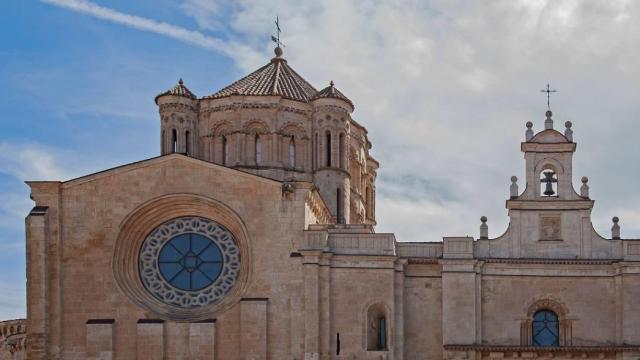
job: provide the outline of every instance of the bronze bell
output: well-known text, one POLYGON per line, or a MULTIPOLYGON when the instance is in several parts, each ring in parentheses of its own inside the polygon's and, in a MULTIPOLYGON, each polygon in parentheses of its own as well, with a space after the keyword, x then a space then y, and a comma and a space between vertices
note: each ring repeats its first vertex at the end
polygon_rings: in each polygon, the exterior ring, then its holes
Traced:
POLYGON ((552 184, 558 181, 552 177, 556 174, 552 171, 547 171, 543 173, 545 177, 544 179, 541 179, 541 182, 545 183, 545 190, 543 194, 547 196, 551 196, 555 194, 552 184))

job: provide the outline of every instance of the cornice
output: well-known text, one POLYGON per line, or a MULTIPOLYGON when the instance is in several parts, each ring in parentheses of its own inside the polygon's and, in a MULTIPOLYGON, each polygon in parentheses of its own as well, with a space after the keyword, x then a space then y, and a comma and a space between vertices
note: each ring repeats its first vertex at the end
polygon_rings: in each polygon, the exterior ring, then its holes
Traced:
POLYGON ((623 345, 601 346, 563 346, 545 347, 523 346, 495 345, 483 345, 477 344, 463 345, 453 344, 451 345, 444 345, 444 349, 450 351, 469 351, 502 352, 526 352, 549 353, 613 353, 627 351, 640 351, 640 345, 623 345))

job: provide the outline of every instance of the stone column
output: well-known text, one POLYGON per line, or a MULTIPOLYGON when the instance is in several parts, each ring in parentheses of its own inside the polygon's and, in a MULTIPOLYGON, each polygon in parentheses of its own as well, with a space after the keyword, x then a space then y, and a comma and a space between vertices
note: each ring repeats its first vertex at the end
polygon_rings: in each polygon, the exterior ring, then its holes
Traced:
POLYGON ((268 298, 243 298, 240 303, 241 351, 241 359, 252 360, 267 360, 267 342, 268 320, 268 298))
POLYGON ((164 321, 155 319, 140 319, 137 324, 137 332, 136 336, 137 346, 137 359, 142 360, 165 360, 164 343, 164 321))
POLYGON ((214 360, 215 346, 215 320, 205 320, 190 324, 189 335, 189 344, 190 360, 214 360))
MULTIPOLYGON (((445 238, 442 265, 442 295, 443 313, 442 324, 444 345, 470 345, 477 342, 477 327, 478 305, 475 266, 476 262, 473 258, 473 238, 445 238)), ((471 352, 465 356, 473 356, 471 352)), ((454 356, 453 353, 445 356, 454 356)))
POLYGON ((331 253, 322 254, 319 265, 319 306, 320 314, 319 318, 320 322, 320 351, 322 359, 330 359, 331 349, 331 305, 331 268, 330 266, 332 254, 331 253))
POLYGON ((405 260, 398 259, 395 264, 394 281, 394 318, 395 320, 393 338, 393 344, 394 360, 404 360, 404 285, 405 287, 404 281, 405 275, 404 271, 407 261, 405 260))
POLYGON ((320 336, 319 297, 320 293, 319 284, 319 261, 322 251, 320 250, 300 251, 304 257, 303 263, 304 283, 304 320, 305 318, 304 336, 305 360, 315 360, 319 359, 319 351, 320 347, 319 340, 320 336))
POLYGON ((85 355, 87 360, 110 360, 114 359, 114 350, 113 346, 114 342, 114 333, 113 329, 114 319, 91 319, 86 322, 86 341, 85 355))
POLYGON ((40 207, 36 206, 26 218, 26 242, 27 264, 27 335, 28 339, 27 354, 27 359, 34 360, 49 360, 49 337, 48 331, 49 319, 47 306, 49 302, 49 294, 47 290, 48 276, 47 248, 48 244, 48 207, 40 207))

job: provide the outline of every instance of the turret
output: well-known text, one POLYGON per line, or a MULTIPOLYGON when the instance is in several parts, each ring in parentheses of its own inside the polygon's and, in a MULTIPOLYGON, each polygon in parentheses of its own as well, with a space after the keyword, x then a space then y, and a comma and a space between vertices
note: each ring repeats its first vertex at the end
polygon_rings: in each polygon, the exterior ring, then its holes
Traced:
POLYGON ((351 113, 355 110, 351 101, 335 87, 332 80, 329 86, 321 90, 313 97, 312 101, 314 108, 314 180, 333 215, 338 223, 346 223, 350 221, 350 195, 351 191, 349 165, 351 113))
POLYGON ((161 123, 161 154, 164 155, 175 152, 186 154, 190 156, 198 157, 198 145, 197 122, 198 101, 196 95, 191 92, 184 84, 181 78, 177 85, 170 89, 156 96, 155 101, 159 108, 161 123))

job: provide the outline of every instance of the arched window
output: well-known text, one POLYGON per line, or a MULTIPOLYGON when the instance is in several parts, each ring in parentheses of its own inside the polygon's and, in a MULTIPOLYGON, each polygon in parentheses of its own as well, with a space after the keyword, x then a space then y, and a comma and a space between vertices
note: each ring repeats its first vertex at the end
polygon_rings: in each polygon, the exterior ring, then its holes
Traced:
POLYGON ((365 201, 366 217, 368 218, 372 218, 371 203, 371 192, 370 187, 367 186, 366 188, 365 195, 365 201))
POLYGON ((540 196, 550 197, 551 196, 558 196, 558 190, 557 185, 558 179, 556 173, 553 169, 549 168, 544 170, 540 173, 540 184, 541 182, 540 191, 540 196))
POLYGON ((167 152, 165 150, 166 146, 166 135, 165 130, 162 130, 161 135, 161 153, 164 154, 167 152))
POLYGON ((343 203, 342 192, 340 188, 339 187, 336 191, 336 211, 337 223, 342 224, 346 223, 345 222, 343 211, 343 203))
POLYGON ((292 136, 289 141, 289 167, 291 168, 295 168, 296 162, 296 147, 294 137, 292 136))
POLYGON ((326 156, 326 166, 329 167, 332 165, 331 152, 332 154, 331 147, 331 133, 327 131, 326 136, 325 146, 326 156))
POLYGON ((532 342, 533 346, 559 346, 559 325, 558 316, 552 311, 544 309, 536 312, 533 317, 532 326, 532 342))
POLYGON ((226 136, 222 136, 222 164, 226 166, 228 162, 228 145, 226 136))
POLYGON ((372 351, 384 351, 388 350, 388 325, 385 307, 383 304, 379 303, 370 306, 367 312, 367 350, 372 351))
POLYGON ((177 152, 177 130, 175 129, 172 130, 171 149, 172 154, 173 153, 177 152))
POLYGON ((256 165, 260 165, 260 164, 262 160, 262 151, 261 142, 259 134, 256 134, 255 137, 255 157, 256 165))
POLYGON ((319 138, 318 133, 316 133, 315 136, 315 151, 316 149, 313 159, 313 168, 316 169, 317 169, 319 162, 320 151, 319 138))
POLYGON ((345 146, 344 141, 344 134, 341 133, 339 136, 339 159, 338 157, 339 163, 339 167, 343 169, 345 168, 344 163, 345 159, 344 158, 344 150, 345 146))
POLYGON ((187 131, 185 133, 185 151, 188 156, 190 153, 190 133, 191 132, 187 131))

